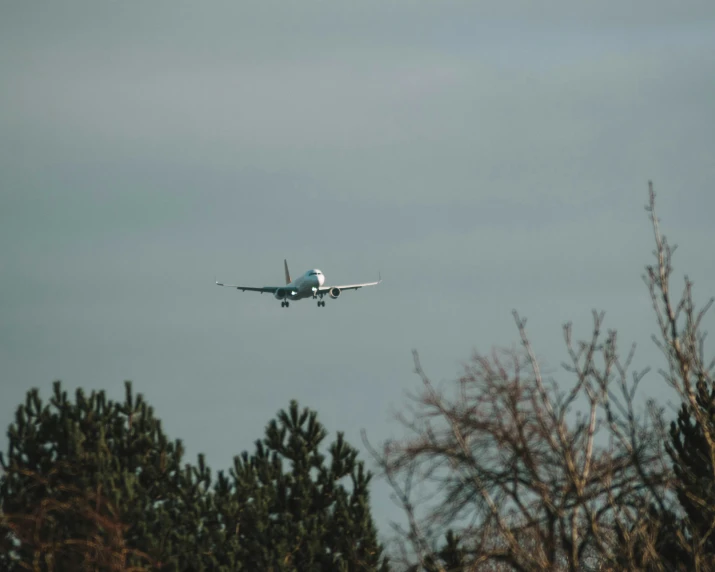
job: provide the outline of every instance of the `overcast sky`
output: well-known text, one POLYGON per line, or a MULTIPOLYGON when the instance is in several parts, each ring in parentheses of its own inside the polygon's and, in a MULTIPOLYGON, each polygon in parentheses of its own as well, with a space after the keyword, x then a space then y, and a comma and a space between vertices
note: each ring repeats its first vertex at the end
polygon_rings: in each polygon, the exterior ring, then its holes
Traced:
MULTIPOLYGON (((656 327, 641 273, 651 256, 652 239, 645 211, 648 179, 654 180, 664 230, 678 246, 675 275, 690 274, 699 302, 715 294, 715 191, 715 3, 704 1, 398 2, 275 2, 99 1, 27 2, 0 0, 0 426, 6 428, 28 389, 38 387, 48 397, 52 380, 61 379, 67 388, 104 389, 120 399, 125 378, 149 399, 171 437, 185 439, 191 460, 202 450, 214 470, 230 466, 232 456, 252 446, 269 420, 293 398, 315 410, 332 435, 342 429, 357 447, 362 427, 374 443, 400 431, 390 414, 420 382, 412 372, 411 349, 420 350, 424 368, 438 382, 456 377, 473 350, 513 344, 517 339, 511 309, 529 318, 528 329, 540 358, 555 368, 565 357, 560 325, 573 319, 577 334, 589 334, 592 308, 607 311, 607 327, 619 329, 623 346, 638 341, 637 364, 661 366, 649 337, 656 327), (284 257, 295 275, 317 266, 331 284, 373 280, 382 271, 382 285, 344 294, 321 309, 308 299, 285 309, 272 297, 215 287, 214 279, 260 286, 282 283, 284 257)), ((397 518, 383 484, 375 483, 373 511, 384 534, 388 518, 397 518)), ((648 395, 670 399, 655 373, 644 381, 648 395)))

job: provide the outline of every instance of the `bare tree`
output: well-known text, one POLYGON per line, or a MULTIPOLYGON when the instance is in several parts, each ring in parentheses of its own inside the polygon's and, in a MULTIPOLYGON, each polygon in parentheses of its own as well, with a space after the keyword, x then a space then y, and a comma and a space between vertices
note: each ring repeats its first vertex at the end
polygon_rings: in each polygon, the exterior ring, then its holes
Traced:
MULTIPOLYGON (((398 418, 409 431, 406 438, 386 442, 380 452, 371 449, 407 518, 407 529, 398 527, 402 562, 419 570, 446 570, 446 559, 437 557, 444 533, 454 530, 460 539, 460 570, 668 570, 674 567, 661 557, 664 538, 695 554, 699 548, 685 534, 673 535, 663 515, 679 519, 683 517, 674 493, 676 482, 665 446, 667 433, 663 410, 650 400, 637 412, 636 390, 647 371, 632 372, 635 344, 625 353, 619 351, 616 331, 603 331, 604 314, 593 312, 593 332, 588 340, 574 340, 571 324, 564 325, 564 338, 569 360, 562 365, 573 381, 560 385, 544 374, 528 337, 525 319, 513 312, 521 344, 517 348, 473 355, 460 379, 438 388, 425 373, 415 351, 414 366, 423 386, 398 418)), ((695 313, 689 280, 680 303, 672 303, 669 291, 671 249, 661 235, 655 213, 655 196, 651 185, 648 208, 655 235, 657 265, 648 268, 646 277, 661 331, 657 341, 670 366, 663 374, 682 400, 698 411, 693 379, 711 379, 702 358, 701 312, 695 313)), ((715 472, 715 434, 707 440, 715 472)), ((710 569, 701 557, 698 570, 710 569)))

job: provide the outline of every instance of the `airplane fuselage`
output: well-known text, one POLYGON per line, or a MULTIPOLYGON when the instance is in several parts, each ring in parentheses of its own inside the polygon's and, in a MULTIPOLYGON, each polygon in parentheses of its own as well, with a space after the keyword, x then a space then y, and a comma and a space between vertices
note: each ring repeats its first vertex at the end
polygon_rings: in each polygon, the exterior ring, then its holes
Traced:
POLYGON ((307 271, 302 275, 285 286, 277 289, 274 295, 277 299, 288 300, 297 300, 310 297, 322 296, 318 291, 325 282, 324 276, 320 270, 316 269, 312 269, 307 271))

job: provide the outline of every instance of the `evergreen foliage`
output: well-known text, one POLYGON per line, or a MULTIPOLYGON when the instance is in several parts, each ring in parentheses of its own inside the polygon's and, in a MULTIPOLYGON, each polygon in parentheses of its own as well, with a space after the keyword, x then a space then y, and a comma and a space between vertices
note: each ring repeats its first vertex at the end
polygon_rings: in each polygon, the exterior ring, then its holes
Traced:
POLYGON ((127 381, 124 403, 109 401, 103 392, 76 391, 75 402, 70 401, 60 382, 55 382, 51 399, 44 405, 36 389, 31 390, 8 430, 9 444, 6 457, 0 456, 4 473, 0 478, 0 569, 5 570, 221 570, 328 571, 388 570, 370 513, 368 490, 371 476, 341 433, 329 447, 327 457, 319 451, 327 435, 315 412, 300 409, 295 401, 266 427, 264 439, 256 441, 254 453, 237 455, 229 472, 218 471, 215 481, 201 454, 195 465, 183 462, 183 444, 168 439, 152 409, 127 381))
MULTIPOLYGON (((672 460, 674 473, 676 478, 676 492, 685 516, 679 527, 683 538, 690 547, 698 547, 697 550, 682 551, 664 550, 663 556, 672 561, 683 563, 686 557, 692 558, 691 554, 698 554, 700 559, 708 560, 710 564, 715 563, 715 476, 713 464, 713 452, 706 436, 715 436, 715 387, 701 379, 697 384, 695 394, 695 404, 686 402, 681 405, 677 420, 671 423, 670 432, 670 442, 666 449, 672 460), (698 410, 697 416, 694 411, 695 406, 698 410)), ((696 562, 690 562, 690 569, 696 569, 696 562)))
POLYGON ((428 572, 461 572, 467 569, 467 562, 465 556, 465 551, 460 545, 460 539, 450 528, 445 535, 444 544, 436 554, 428 556, 426 564, 428 572))

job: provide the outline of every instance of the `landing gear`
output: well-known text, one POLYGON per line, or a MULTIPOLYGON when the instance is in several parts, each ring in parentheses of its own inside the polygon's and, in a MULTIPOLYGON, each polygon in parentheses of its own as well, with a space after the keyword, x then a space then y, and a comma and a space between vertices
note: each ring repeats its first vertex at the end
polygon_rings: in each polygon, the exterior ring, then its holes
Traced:
POLYGON ((289 302, 287 301, 282 301, 281 303, 281 307, 289 307, 289 302))
POLYGON ((325 301, 324 301, 321 300, 317 302, 317 306, 320 307, 325 307, 325 301))

